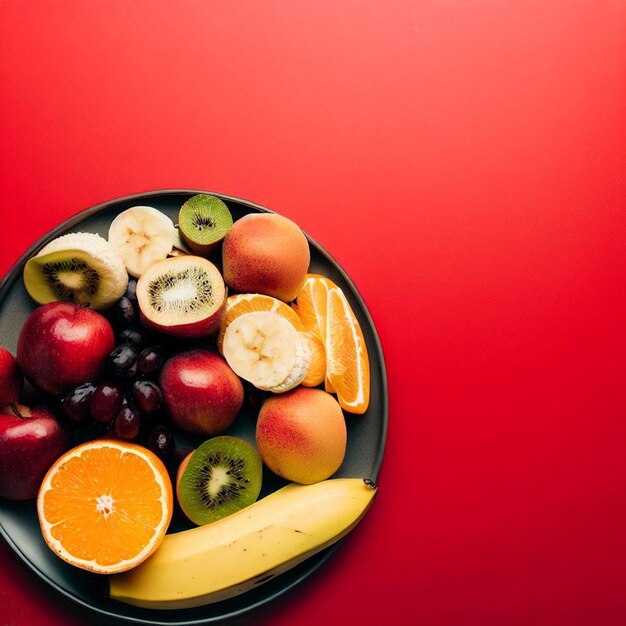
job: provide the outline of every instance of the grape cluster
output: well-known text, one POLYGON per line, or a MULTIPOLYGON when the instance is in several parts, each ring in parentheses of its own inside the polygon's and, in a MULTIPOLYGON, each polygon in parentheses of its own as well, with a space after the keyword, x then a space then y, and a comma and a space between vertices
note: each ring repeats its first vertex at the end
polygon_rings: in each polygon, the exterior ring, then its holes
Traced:
POLYGON ((91 420, 98 423, 122 439, 131 440, 138 439, 165 461, 174 450, 174 439, 169 429, 160 422, 163 415, 163 395, 157 383, 159 371, 166 357, 164 347, 153 343, 154 339, 146 330, 137 325, 136 290, 136 281, 131 279, 125 294, 110 311, 110 318, 116 329, 117 345, 108 357, 106 380, 97 384, 89 382, 83 384, 70 391, 63 400, 63 409, 68 419, 74 423, 83 425, 91 420))

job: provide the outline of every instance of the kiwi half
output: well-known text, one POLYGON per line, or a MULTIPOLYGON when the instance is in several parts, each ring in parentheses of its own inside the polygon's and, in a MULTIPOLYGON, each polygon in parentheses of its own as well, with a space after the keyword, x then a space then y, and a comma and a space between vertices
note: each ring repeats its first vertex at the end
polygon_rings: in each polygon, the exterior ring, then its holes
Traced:
POLYGON ((226 302, 226 290, 222 276, 216 266, 206 259, 195 255, 184 255, 159 261, 151 266, 138 280, 136 290, 142 323, 147 326, 168 334, 183 337, 202 337, 215 333, 219 328, 226 302))
POLYGON ((124 292, 128 281, 128 277, 123 263, 106 241, 98 235, 89 233, 70 233, 54 240, 44 247, 39 254, 28 261, 24 269, 24 280, 27 291, 36 302, 43 304, 55 301, 68 301, 80 304, 87 304, 95 309, 106 308, 118 300, 124 292))
POLYGON ((214 522, 234 513, 255 502, 260 494, 262 479, 262 462, 259 454, 254 447, 242 439, 230 436, 221 436, 210 439, 201 445, 183 461, 178 472, 177 483, 177 495, 180 506, 187 517, 195 524, 202 525, 214 522))
POLYGON ((101 279, 98 271, 91 266, 89 256, 76 250, 73 254, 62 252, 52 253, 39 258, 31 259, 27 273, 27 279, 28 283, 34 282, 33 291, 37 292, 37 286, 42 292, 46 292, 55 300, 65 300, 79 303, 95 296, 98 290, 101 279))
POLYGON ((233 225, 233 218, 226 204, 217 197, 206 194, 199 194, 192 197, 183 204, 179 212, 178 225, 181 234, 185 242, 194 253, 205 257, 214 251, 233 225))

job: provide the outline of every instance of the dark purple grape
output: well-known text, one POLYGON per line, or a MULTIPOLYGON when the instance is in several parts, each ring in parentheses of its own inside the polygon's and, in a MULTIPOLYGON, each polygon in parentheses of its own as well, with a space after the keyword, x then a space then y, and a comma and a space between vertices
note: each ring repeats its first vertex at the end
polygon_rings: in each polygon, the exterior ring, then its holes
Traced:
POLYGON ((175 443, 173 436, 163 425, 156 425, 149 432, 147 440, 147 447, 164 461, 166 461, 171 455, 174 449, 175 443))
POLYGON ((137 302, 136 292, 137 280, 133 278, 129 278, 128 284, 125 295, 127 298, 133 302, 137 302))
POLYGON ((133 383, 132 390, 133 398, 141 414, 150 415, 157 413, 161 407, 163 398, 161 390, 154 382, 145 380, 140 380, 133 383))
POLYGON ((139 330, 132 328, 124 328, 118 335, 118 343, 131 345, 137 349, 141 348, 141 347, 145 342, 145 336, 143 332, 139 330))
POLYGON ((134 439, 139 433, 141 424, 141 420, 138 410, 131 404, 126 404, 122 406, 115 419, 115 431, 118 437, 125 439, 134 439))
POLYGON ((132 301, 127 296, 122 296, 114 306, 113 311, 115 320, 122 326, 130 326, 135 321, 136 315, 136 311, 132 301))
POLYGON ((133 380, 137 378, 137 365, 136 363, 124 374, 118 374, 118 377, 127 380, 133 380))
POLYGON ((115 383, 108 382, 100 385, 96 388, 91 397, 89 403, 89 407, 92 418, 97 421, 106 423, 112 421, 116 416, 122 404, 123 398, 123 391, 120 385, 115 383))
POLYGON ((244 382, 244 399, 248 406, 255 410, 259 410, 267 397, 267 393, 259 389, 253 385, 247 382, 244 382))
POLYGON ((84 383, 68 393, 63 401, 63 408, 67 417, 73 421, 80 422, 89 415, 89 401, 96 387, 91 383, 84 383))
POLYGON ((155 376, 158 372, 163 362, 163 349, 157 346, 158 347, 150 347, 145 349, 140 353, 138 361, 138 373, 143 376, 150 378, 155 376))
POLYGON ((137 370, 136 368, 138 356, 136 351, 132 346, 124 344, 116 347, 110 354, 108 358, 111 371, 117 376, 126 378, 134 376, 137 370))

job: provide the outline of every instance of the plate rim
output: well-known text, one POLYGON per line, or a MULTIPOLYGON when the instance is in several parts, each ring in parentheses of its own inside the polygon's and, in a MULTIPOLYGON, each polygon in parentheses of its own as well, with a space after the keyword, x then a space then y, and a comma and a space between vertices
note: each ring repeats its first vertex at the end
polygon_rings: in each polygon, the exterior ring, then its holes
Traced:
MULTIPOLYGON (((73 595, 50 578, 24 555, 0 522, 0 535, 12 551, 41 580, 69 601, 97 614, 129 623, 157 626, 198 626, 218 623, 244 615, 270 604, 309 578, 323 566, 344 542, 344 538, 321 553, 321 557, 307 570, 275 592, 256 602, 222 615, 175 622, 167 622, 140 617, 124 616, 96 607, 73 595)), ((72 228, 84 220, 119 203, 144 199, 148 197, 184 194, 210 194, 225 200, 244 205, 262 213, 275 213, 277 212, 249 200, 219 192, 184 188, 173 188, 140 192, 110 199, 78 211, 36 240, 12 265, 0 281, 0 302, 18 277, 22 267, 28 259, 36 253, 51 239, 72 228)), ((350 287, 372 330, 375 351, 379 358, 382 382, 382 443, 375 458, 373 480, 377 479, 382 466, 387 438, 389 404, 387 375, 383 349, 377 330, 370 313, 358 289, 343 268, 325 248, 303 230, 308 241, 317 251, 331 263, 350 287)))

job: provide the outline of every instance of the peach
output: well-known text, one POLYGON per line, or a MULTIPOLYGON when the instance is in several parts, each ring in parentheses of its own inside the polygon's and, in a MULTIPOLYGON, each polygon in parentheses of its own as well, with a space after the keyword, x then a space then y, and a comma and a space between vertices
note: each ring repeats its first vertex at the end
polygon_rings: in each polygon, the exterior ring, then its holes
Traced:
POLYGON ((322 390, 300 387, 287 393, 275 396, 265 401, 260 411, 257 423, 256 436, 257 447, 263 461, 275 474, 294 482, 309 484, 324 480, 336 472, 341 465, 345 455, 347 434, 345 420, 340 406, 333 396, 322 390))
POLYGON ((236 221, 224 239, 223 248, 223 271, 225 282, 236 291, 244 293, 257 293, 269 295, 288 302, 296 298, 304 283, 310 260, 310 251, 306 238, 298 226, 290 220, 277 214, 248 214, 236 221))

